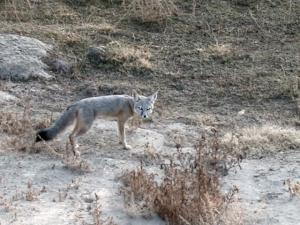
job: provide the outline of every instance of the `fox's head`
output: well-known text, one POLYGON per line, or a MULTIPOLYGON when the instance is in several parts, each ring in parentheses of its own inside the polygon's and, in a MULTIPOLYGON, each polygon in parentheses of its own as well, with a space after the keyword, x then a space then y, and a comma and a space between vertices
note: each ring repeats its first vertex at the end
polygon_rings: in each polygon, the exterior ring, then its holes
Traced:
POLYGON ((133 90, 134 106, 134 110, 137 114, 143 118, 148 118, 152 112, 153 108, 154 108, 154 104, 157 98, 157 93, 159 92, 156 92, 152 95, 147 97, 139 95, 135 90, 133 90))

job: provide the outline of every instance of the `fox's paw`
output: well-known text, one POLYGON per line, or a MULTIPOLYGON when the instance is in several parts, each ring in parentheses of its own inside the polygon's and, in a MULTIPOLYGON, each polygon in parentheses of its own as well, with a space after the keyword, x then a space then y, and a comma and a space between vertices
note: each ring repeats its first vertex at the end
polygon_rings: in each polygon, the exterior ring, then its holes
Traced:
POLYGON ((78 150, 74 150, 74 157, 76 158, 80 158, 81 155, 79 151, 78 150))
POLYGON ((124 149, 129 150, 133 149, 132 148, 130 145, 126 144, 123 145, 124 149))

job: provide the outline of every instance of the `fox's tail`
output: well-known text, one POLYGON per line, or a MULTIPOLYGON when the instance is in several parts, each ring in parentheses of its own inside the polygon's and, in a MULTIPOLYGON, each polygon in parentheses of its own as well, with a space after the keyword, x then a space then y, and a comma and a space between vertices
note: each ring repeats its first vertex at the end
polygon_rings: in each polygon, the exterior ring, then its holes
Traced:
POLYGON ((61 117, 57 119, 57 120, 51 127, 42 129, 37 132, 35 142, 38 142, 43 140, 46 141, 52 140, 54 138, 68 126, 73 122, 76 116, 77 109, 78 108, 73 105, 69 107, 68 107, 61 116, 61 117))

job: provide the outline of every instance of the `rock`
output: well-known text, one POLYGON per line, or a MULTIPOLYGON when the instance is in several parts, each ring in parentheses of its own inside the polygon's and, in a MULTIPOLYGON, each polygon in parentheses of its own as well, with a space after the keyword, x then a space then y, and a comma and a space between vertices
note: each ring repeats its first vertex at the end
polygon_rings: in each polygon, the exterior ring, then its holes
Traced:
POLYGON ((90 47, 87 52, 87 58, 89 61, 93 66, 97 66, 102 63, 107 63, 108 61, 107 54, 107 50, 105 46, 101 46, 99 47, 90 47))
POLYGON ((45 71, 48 67, 42 60, 42 58, 47 56, 48 52, 52 49, 52 46, 44 43, 36 39, 17 35, 7 34, 0 34, 0 79, 8 79, 16 81, 25 81, 34 78, 50 79, 54 77, 50 75, 45 71))
POLYGON ((239 6, 243 6, 248 7, 252 5, 254 5, 259 1, 257 0, 232 0, 233 3, 239 6))
POLYGON ((89 97, 93 97, 99 95, 97 88, 95 85, 90 85, 86 86, 82 88, 81 87, 80 94, 81 94, 83 98, 89 97))
POLYGON ((84 194, 80 197, 82 197, 85 203, 90 203, 94 202, 95 198, 93 195, 89 194, 84 194))
POLYGON ((50 68, 50 70, 58 74, 69 74, 73 73, 74 66, 66 61, 61 59, 50 59, 46 61, 46 63, 50 68))
POLYGON ((66 2, 72 5, 77 6, 85 6, 89 4, 93 4, 94 2, 94 0, 66 0, 66 2))
POLYGON ((86 84, 82 86, 78 89, 78 91, 82 97, 91 97, 101 95, 114 95, 127 94, 125 93, 130 94, 129 88, 126 87, 121 85, 122 86, 118 86, 109 84, 100 84, 98 87, 97 84, 91 83, 90 84, 86 84))
POLYGON ((130 93, 129 89, 121 85, 118 86, 109 84, 100 84, 98 87, 98 92, 102 95, 118 95, 128 93, 128 94, 130 93))
POLYGON ((53 85, 48 85, 46 88, 51 91, 57 91, 61 90, 61 87, 60 86, 56 84, 51 84, 53 85))
POLYGON ((8 102, 12 101, 16 101, 18 98, 6 92, 2 91, 0 91, 0 103, 8 102))

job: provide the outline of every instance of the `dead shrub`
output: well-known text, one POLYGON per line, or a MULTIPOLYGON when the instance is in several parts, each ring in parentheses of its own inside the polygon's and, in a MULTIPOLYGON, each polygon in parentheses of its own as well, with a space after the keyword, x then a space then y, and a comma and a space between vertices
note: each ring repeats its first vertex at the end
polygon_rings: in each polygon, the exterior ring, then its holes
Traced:
POLYGON ((2 112, 0 115, 0 131, 11 135, 19 135, 25 132, 29 129, 31 128, 31 124, 29 120, 24 113, 21 115, 18 113, 12 113, 2 112))
POLYGON ((32 181, 28 181, 27 186, 27 191, 24 193, 26 201, 32 201, 37 200, 39 195, 41 194, 41 190, 34 189, 32 186, 33 186, 32 181))
POLYGON ((33 146, 33 142, 36 134, 36 130, 43 127, 47 127, 51 123, 51 119, 49 118, 45 120, 32 120, 31 110, 29 107, 25 107, 23 112, 0 112, 0 132, 8 135, 7 141, 6 143, 6 147, 16 149, 20 151, 28 151, 28 150, 32 151, 33 146))
MULTIPOLYGON (((121 190, 124 196, 125 203, 131 207, 133 203, 137 203, 136 205, 141 208, 140 211, 146 211, 155 212, 170 224, 183 225, 191 224, 195 225, 236 224, 242 224, 239 210, 233 207, 235 200, 235 194, 239 191, 235 186, 227 194, 221 193, 219 180, 220 174, 220 165, 228 164, 226 162, 228 157, 223 153, 219 147, 219 139, 216 135, 212 140, 203 139, 196 145, 196 155, 189 153, 183 153, 179 147, 173 158, 167 163, 161 165, 164 174, 161 178, 153 174, 148 174, 143 166, 136 170, 128 172, 122 177, 125 186, 121 190)), ((232 157, 236 160, 230 160, 227 169, 235 165, 239 165, 241 159, 238 154, 232 157)))
POLYGON ((296 196, 300 198, 300 181, 294 181, 290 178, 288 178, 285 182, 284 180, 284 185, 287 185, 290 195, 290 196, 292 199, 295 195, 296 196))
MULTIPOLYGON (((31 110, 29 107, 25 107, 23 113, 1 112, 0 115, 0 133, 8 134, 5 142, 4 147, 14 150, 31 153, 37 153, 41 151, 41 145, 35 145, 34 141, 36 137, 37 130, 48 127, 52 124, 52 116, 42 120, 40 119, 33 119, 31 114, 31 110)), ((52 155, 62 160, 66 167, 75 170, 85 172, 90 172, 94 169, 92 165, 87 161, 83 159, 79 158, 74 158, 70 157, 66 154, 59 153, 63 151, 62 147, 54 143, 49 143, 43 142, 45 149, 52 155)), ((68 146, 67 145, 65 151, 69 152, 68 146)))
MULTIPOLYGON (((61 156, 59 157, 63 159, 62 161, 64 164, 66 168, 76 171, 83 172, 90 172, 94 171, 94 167, 93 166, 90 162, 79 157, 80 158, 77 158, 71 157, 66 154, 62 157, 61 156)), ((66 151, 70 151, 67 149, 66 149, 66 151)), ((67 148, 69 147, 65 147, 67 148)))
POLYGON ((101 204, 99 202, 99 197, 96 193, 95 195, 95 201, 91 208, 91 214, 93 218, 94 223, 92 224, 97 225, 117 225, 111 217, 110 218, 102 219, 101 216, 102 218, 101 204))
POLYGON ((165 20, 177 13, 178 10, 173 0, 132 0, 126 1, 128 0, 123 0, 123 4, 125 7, 127 12, 126 15, 130 17, 138 20, 144 22, 160 22, 165 20))

